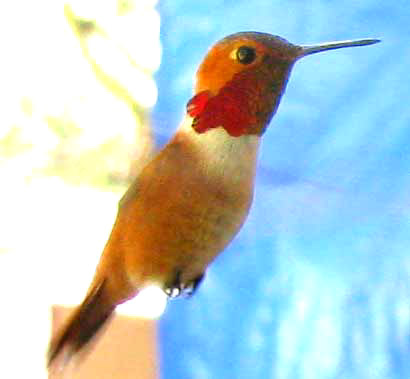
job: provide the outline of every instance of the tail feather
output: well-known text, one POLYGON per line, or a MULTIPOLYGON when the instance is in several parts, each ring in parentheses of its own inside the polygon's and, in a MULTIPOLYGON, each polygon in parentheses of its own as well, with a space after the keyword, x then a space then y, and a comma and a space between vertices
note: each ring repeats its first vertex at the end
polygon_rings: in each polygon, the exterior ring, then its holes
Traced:
POLYGON ((55 336, 52 340, 49 347, 47 359, 49 368, 60 354, 64 353, 64 364, 68 362, 75 354, 85 347, 108 319, 112 315, 116 305, 111 302, 107 296, 106 291, 106 280, 103 280, 90 292, 83 302, 73 314, 60 333, 55 336))

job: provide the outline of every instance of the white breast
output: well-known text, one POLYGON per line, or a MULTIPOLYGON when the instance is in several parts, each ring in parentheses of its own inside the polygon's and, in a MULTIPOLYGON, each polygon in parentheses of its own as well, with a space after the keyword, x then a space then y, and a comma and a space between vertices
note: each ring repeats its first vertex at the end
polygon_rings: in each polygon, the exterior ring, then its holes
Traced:
POLYGON ((232 185, 239 184, 244 181, 253 181, 260 142, 260 137, 256 135, 246 135, 238 137, 232 137, 221 127, 215 128, 199 135, 191 126, 192 122, 192 117, 186 116, 180 126, 178 132, 189 135, 190 140, 196 147, 209 174, 214 177, 218 177, 222 181, 228 180, 232 182, 232 185))

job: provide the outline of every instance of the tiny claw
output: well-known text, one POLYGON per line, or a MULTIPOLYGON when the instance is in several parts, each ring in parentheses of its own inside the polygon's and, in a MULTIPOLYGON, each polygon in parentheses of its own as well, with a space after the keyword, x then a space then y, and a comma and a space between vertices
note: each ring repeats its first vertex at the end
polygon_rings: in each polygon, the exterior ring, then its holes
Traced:
POLYGON ((164 292, 169 298, 174 299, 179 296, 180 296, 183 290, 183 286, 181 282, 181 270, 177 270, 172 280, 165 284, 163 288, 164 292))
POLYGON ((186 297, 190 297, 194 295, 194 294, 197 290, 205 275, 203 274, 202 274, 196 278, 185 286, 184 285, 183 293, 186 297))
POLYGON ((174 299, 181 295, 182 291, 182 289, 178 287, 169 287, 164 289, 165 294, 171 299, 174 299))

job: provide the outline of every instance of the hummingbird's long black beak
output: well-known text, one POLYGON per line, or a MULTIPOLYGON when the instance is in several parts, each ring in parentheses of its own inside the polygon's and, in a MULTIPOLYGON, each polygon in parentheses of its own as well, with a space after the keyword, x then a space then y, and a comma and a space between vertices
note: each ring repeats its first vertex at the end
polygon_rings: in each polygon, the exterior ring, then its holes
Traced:
POLYGON ((314 45, 301 46, 302 49, 300 53, 299 57, 303 57, 307 55, 313 54, 324 51, 348 47, 363 46, 369 45, 377 43, 381 41, 380 39, 363 39, 361 40, 354 40, 340 41, 330 42, 314 45))

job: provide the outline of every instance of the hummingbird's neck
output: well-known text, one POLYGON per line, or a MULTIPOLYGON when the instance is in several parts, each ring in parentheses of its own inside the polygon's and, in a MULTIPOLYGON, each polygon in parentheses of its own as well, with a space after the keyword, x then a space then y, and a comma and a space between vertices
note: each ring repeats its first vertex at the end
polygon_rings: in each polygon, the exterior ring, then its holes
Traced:
POLYGON ((260 141, 259 135, 244 135, 237 137, 231 137, 223 127, 214 128, 200 134, 195 131, 192 127, 192 117, 185 116, 171 143, 179 142, 190 146, 196 157, 199 157, 198 164, 200 165, 199 169, 205 170, 208 175, 217 178, 223 182, 230 182, 230 185, 241 185, 245 183, 253 184, 260 141))

